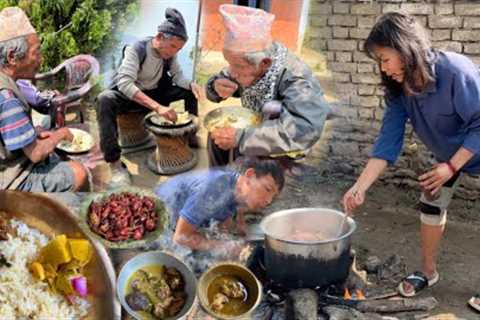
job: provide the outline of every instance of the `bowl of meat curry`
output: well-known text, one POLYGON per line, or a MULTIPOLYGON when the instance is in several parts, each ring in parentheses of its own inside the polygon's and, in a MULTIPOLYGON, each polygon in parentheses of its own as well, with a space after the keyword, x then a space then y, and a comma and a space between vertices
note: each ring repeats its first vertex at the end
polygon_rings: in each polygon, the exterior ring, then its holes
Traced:
POLYGON ((199 301, 205 311, 216 318, 228 320, 244 317, 251 313, 259 304, 262 298, 262 285, 251 271, 241 264, 234 262, 223 262, 215 265, 202 274, 199 280, 198 289, 198 293, 199 301))
POLYGON ((159 319, 179 319, 187 315, 191 310, 196 298, 197 279, 191 270, 181 261, 172 255, 162 251, 150 251, 138 255, 127 261, 120 271, 117 282, 117 295, 124 309, 133 317, 138 320, 159 319))

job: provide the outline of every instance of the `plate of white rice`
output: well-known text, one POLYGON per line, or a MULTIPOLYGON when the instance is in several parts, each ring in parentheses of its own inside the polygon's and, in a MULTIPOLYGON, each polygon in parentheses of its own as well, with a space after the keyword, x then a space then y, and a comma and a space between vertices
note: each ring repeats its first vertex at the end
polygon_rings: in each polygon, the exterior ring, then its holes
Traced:
POLYGON ((52 292, 48 287, 47 283, 35 279, 31 274, 28 268, 29 263, 35 260, 41 248, 47 244, 50 239, 39 231, 16 219, 10 219, 10 226, 16 231, 16 235, 8 234, 8 240, 4 241, 0 241, 0 251, 6 259, 11 265, 10 267, 4 266, 0 267, 0 319, 4 320, 25 319, 82 319, 88 314, 90 307, 90 303, 86 300, 76 296, 74 304, 70 304, 62 294, 52 292))

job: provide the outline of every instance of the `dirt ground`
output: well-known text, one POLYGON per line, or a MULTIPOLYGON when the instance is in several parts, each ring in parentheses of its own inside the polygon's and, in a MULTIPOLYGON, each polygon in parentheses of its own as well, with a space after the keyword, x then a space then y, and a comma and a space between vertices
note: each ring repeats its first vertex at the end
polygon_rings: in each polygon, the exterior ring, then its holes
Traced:
MULTIPOLYGON (((468 208, 457 200, 449 214, 451 218, 447 226, 439 258, 439 269, 441 280, 436 286, 425 291, 424 295, 431 295, 439 300, 439 306, 432 314, 440 315, 434 319, 480 319, 480 315, 466 306, 466 301, 475 293, 480 291, 480 256, 478 247, 480 243, 480 215, 465 214, 466 210, 480 212, 480 208, 468 208)), ((358 228, 353 237, 353 247, 377 256, 383 260, 395 253, 404 257, 410 271, 416 271, 420 265, 419 230, 419 218, 414 206, 418 195, 416 191, 376 184, 368 194, 366 204, 355 216, 358 228)), ((323 172, 321 159, 310 159, 306 163, 309 167, 304 175, 296 179, 290 178, 286 187, 281 195, 265 212, 272 212, 278 210, 299 207, 324 207, 340 209, 340 199, 351 183, 343 177, 333 177, 323 172)), ((144 151, 139 153, 126 155, 125 159, 133 178, 133 185, 150 189, 169 178, 154 174, 146 167, 146 157, 152 151, 144 151)), ((100 161, 93 170, 95 184, 91 191, 101 191, 109 177, 108 166, 100 161)), ((206 131, 200 126, 199 136, 201 141, 201 148, 197 150, 199 161, 195 169, 207 168, 206 143, 206 131)), ((321 58, 314 56, 307 56, 306 59, 321 79, 324 75, 321 58)), ((200 124, 203 117, 207 112, 217 106, 203 101, 200 105, 200 124)), ((214 59, 203 69, 204 74, 219 70, 221 66, 214 59)), ((222 105, 239 105, 238 100, 228 100, 222 105)), ((90 114, 93 129, 95 133, 94 115, 90 114)))
MULTIPOLYGON (((355 216, 358 228, 353 237, 353 248, 379 257, 383 261, 394 254, 398 254, 404 258, 409 271, 417 271, 420 265, 419 219, 415 204, 418 193, 414 190, 401 189, 396 187, 377 184, 369 192, 366 203, 355 216)), ((480 243, 480 217, 474 221, 466 219, 465 208, 458 199, 453 211, 450 209, 448 222, 438 261, 438 268, 442 279, 439 283, 422 294, 426 296, 433 296, 439 301, 439 305, 432 314, 439 315, 436 319, 480 319, 480 315, 466 305, 466 301, 475 293, 480 291, 480 257, 478 247, 480 243)), ((297 179, 289 178, 286 188, 265 213, 273 212, 279 210, 300 207, 327 207, 341 210, 340 201, 351 182, 336 178, 327 178, 317 163, 312 167, 308 167, 306 174, 297 179)), ((127 157, 138 170, 138 175, 134 175, 134 185, 149 188, 168 178, 154 175, 145 167, 144 156, 138 154, 127 157)), ((197 167, 205 168, 206 161, 206 149, 198 149, 201 161, 197 167)))
MULTIPOLYGON (((368 194, 365 205, 356 213, 355 218, 357 229, 353 237, 352 245, 355 251, 377 256, 383 261, 395 253, 405 258, 408 270, 413 272, 420 267, 419 218, 414 208, 417 194, 414 190, 401 189, 389 186, 375 185, 368 194)), ((454 209, 449 213, 452 220, 448 222, 438 261, 438 269, 442 280, 433 287, 423 292, 421 296, 434 296, 439 302, 439 306, 430 314, 438 316, 433 319, 480 319, 480 314, 475 312, 466 305, 466 301, 475 293, 479 291, 480 281, 480 257, 478 249, 480 242, 480 223, 465 220, 454 209)), ((327 207, 341 210, 340 200, 343 194, 348 188, 351 182, 336 178, 330 178, 317 167, 311 167, 304 176, 297 179, 289 179, 287 186, 280 197, 266 210, 270 212, 283 209, 299 207, 327 207)), ((457 202, 456 207, 462 207, 457 202)))
MULTIPOLYGON (((169 177, 156 175, 148 169, 146 163, 147 155, 153 150, 148 150, 135 153, 127 154, 122 157, 132 175, 132 181, 135 186, 150 188, 166 180, 169 177)), ((198 134, 200 144, 200 148, 197 153, 198 159, 198 163, 193 169, 203 169, 208 167, 208 160, 206 152, 207 138, 207 133, 205 129, 202 125, 203 118, 208 112, 220 106, 237 106, 241 105, 240 99, 230 98, 218 104, 210 102, 206 99, 199 101, 198 134)), ((334 93, 330 91, 329 73, 326 67, 326 61, 324 56, 316 52, 308 49, 303 49, 301 54, 302 58, 312 69, 322 83, 327 101, 331 102, 336 100, 334 93)), ((200 84, 204 85, 210 76, 225 67, 226 63, 222 56, 221 52, 211 51, 201 55, 201 59, 197 69, 196 79, 200 84)), ((110 178, 109 169, 105 162, 99 161, 93 169, 93 180, 92 191, 100 191, 104 189, 110 178)), ((98 136, 96 121, 96 116, 92 107, 87 111, 87 116, 90 127, 89 131, 95 136, 98 136)), ((182 103, 175 103, 171 105, 180 112, 184 110, 182 103)))

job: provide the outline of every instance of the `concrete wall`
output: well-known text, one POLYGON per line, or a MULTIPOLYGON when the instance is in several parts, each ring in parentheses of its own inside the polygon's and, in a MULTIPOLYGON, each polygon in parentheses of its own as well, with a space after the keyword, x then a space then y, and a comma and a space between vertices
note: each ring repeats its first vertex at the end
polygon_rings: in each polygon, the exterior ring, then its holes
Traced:
MULTIPOLYGON (((323 53, 327 58, 330 77, 326 86, 338 100, 335 104, 335 119, 330 122, 329 143, 327 155, 330 170, 343 173, 349 176, 356 177, 368 157, 372 145, 379 130, 384 111, 383 98, 383 90, 379 85, 380 79, 378 66, 362 52, 363 43, 375 21, 380 14, 401 9, 413 14, 428 29, 434 47, 465 54, 480 65, 480 1, 454 1, 448 0, 424 2, 420 1, 385 0, 381 1, 341 0, 311 0, 308 25, 305 43, 309 47, 323 53)), ((417 141, 410 127, 408 127, 404 147, 404 152, 395 167, 391 168, 382 178, 390 183, 418 186, 417 179, 418 173, 423 171, 433 163, 432 157, 422 144, 417 141)), ((479 179, 465 178, 458 194, 460 198, 475 200, 480 194, 479 179)))

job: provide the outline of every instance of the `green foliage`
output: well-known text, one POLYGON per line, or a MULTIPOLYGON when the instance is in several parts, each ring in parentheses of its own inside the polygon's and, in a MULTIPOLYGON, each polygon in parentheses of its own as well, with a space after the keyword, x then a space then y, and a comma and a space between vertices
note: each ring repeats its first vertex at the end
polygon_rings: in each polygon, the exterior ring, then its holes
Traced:
POLYGON ((43 58, 42 71, 51 69, 66 59, 78 54, 85 53, 98 56, 115 45, 116 41, 115 33, 127 25, 137 14, 139 0, 0 0, 0 9, 10 6, 19 6, 26 12, 40 37, 42 44, 41 50, 43 58))

